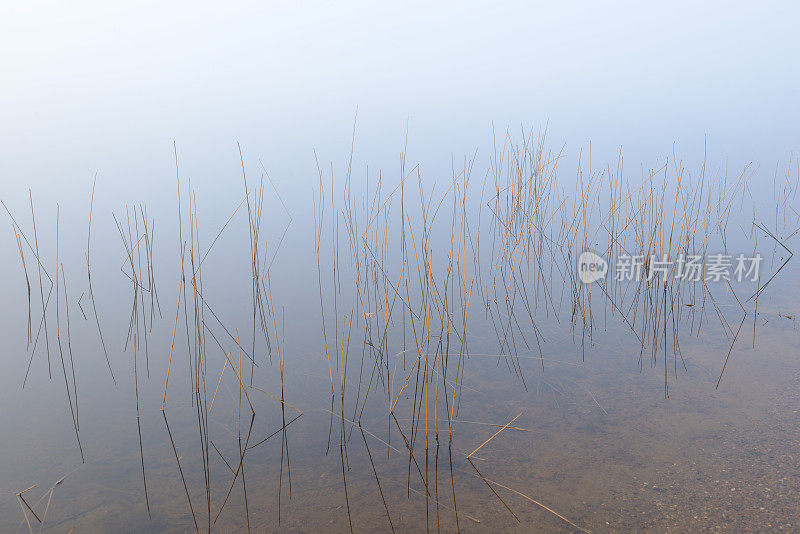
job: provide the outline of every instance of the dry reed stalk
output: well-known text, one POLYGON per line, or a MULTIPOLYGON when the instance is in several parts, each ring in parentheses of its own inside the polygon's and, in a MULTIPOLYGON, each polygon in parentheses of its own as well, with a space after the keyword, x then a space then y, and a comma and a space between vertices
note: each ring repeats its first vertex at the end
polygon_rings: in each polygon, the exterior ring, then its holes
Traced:
POLYGON ((28 311, 27 318, 27 346, 29 349, 32 339, 32 326, 31 303, 31 287, 26 264, 23 250, 19 233, 15 225, 12 223, 12 229, 14 233, 18 248, 25 277, 27 293, 27 307, 28 311))
POLYGON ((93 203, 97 177, 96 173, 93 180, 91 197, 90 198, 89 215, 87 235, 87 250, 86 255, 87 275, 89 295, 96 324, 109 371, 112 377, 112 381, 116 386, 116 379, 113 372, 101 328, 94 295, 91 273, 91 263, 90 259, 91 245, 91 233, 93 209, 93 203))
MULTIPOLYGON (((77 392, 75 392, 75 406, 73 406, 72 394, 70 390, 67 372, 64 357, 61 339, 60 320, 60 306, 59 283, 59 230, 60 208, 57 204, 56 231, 56 257, 55 280, 56 302, 56 325, 57 341, 60 359, 65 382, 65 387, 73 425, 81 457, 82 464, 85 460, 79 434, 78 423, 76 415, 77 405, 77 392)), ((74 379, 74 364, 71 371, 74 379)), ((66 280, 64 284, 66 287, 66 280)))
MULTIPOLYGON (((50 358, 49 337, 47 328, 46 313, 46 306, 44 298, 42 278, 42 268, 39 251, 38 240, 38 234, 36 228, 35 216, 31 190, 29 188, 29 196, 34 237, 35 249, 35 253, 38 261, 37 261, 39 284, 42 309, 42 323, 44 327, 45 340, 48 364, 48 374, 51 380, 52 376, 50 358)), ((51 278, 51 285, 53 282, 51 278)))
POLYGON ((522 412, 521 412, 508 423, 501 428, 494 434, 488 439, 479 446, 467 456, 467 460, 485 445, 491 441, 495 437, 508 427, 522 415, 522 412))

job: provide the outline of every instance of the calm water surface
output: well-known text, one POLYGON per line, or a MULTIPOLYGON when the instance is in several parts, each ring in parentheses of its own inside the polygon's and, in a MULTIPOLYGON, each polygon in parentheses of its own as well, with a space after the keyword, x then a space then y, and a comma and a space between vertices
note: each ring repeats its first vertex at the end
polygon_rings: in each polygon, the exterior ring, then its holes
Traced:
MULTIPOLYGON (((593 289, 591 334, 574 315, 563 260, 547 262, 550 308, 540 303, 533 312, 541 346, 539 351, 527 311, 517 304, 514 348, 498 333, 499 307, 480 300, 478 289, 453 294, 453 315, 463 314, 467 298, 471 303, 464 351, 452 324, 446 380, 434 360, 441 322, 432 312, 429 352, 428 404, 424 406, 414 336, 423 336, 426 315, 416 290, 411 288, 417 323, 398 306, 357 426, 382 329, 363 330, 363 316, 382 309, 372 289, 366 306, 357 307, 346 212, 361 210, 392 193, 399 180, 383 180, 381 197, 369 197, 359 188, 351 209, 336 191, 337 214, 325 210, 322 283, 318 280, 314 220, 318 197, 290 200, 284 212, 282 198, 265 181, 262 235, 263 290, 272 292, 265 314, 271 346, 256 325, 256 368, 244 356, 243 379, 258 387, 247 390, 256 413, 253 424, 234 375, 219 344, 236 363, 240 355, 234 336, 249 355, 253 346, 252 274, 243 188, 217 196, 196 183, 198 251, 215 244, 203 264, 205 368, 204 410, 215 405, 199 423, 189 364, 192 346, 181 307, 176 319, 176 295, 182 292, 174 183, 163 192, 144 192, 126 203, 98 186, 92 241, 94 293, 116 385, 109 374, 89 301, 85 259, 88 202, 59 205, 60 254, 68 296, 62 281, 57 323, 54 293, 47 310, 50 373, 43 332, 22 388, 32 351, 27 342, 27 291, 12 230, 3 236, 2 327, 4 369, 1 392, 0 531, 23 532, 40 525, 16 494, 35 484, 23 497, 51 532, 191 531, 211 528, 217 531, 251 530, 340 531, 390 530, 495 531, 594 531, 797 530, 800 526, 800 370, 796 308, 800 274, 790 261, 758 299, 747 303, 745 321, 736 299, 751 295, 753 287, 717 285, 702 314, 686 300, 673 303, 681 360, 669 340, 666 351, 669 398, 664 395, 665 348, 660 345, 655 358, 598 289, 593 289), (124 265, 126 254, 112 212, 126 229, 135 202, 150 202, 157 302, 140 293, 137 359, 142 455, 137 422, 133 341, 126 343, 134 293, 124 265), (66 394, 57 337, 66 326, 67 302, 78 399, 82 464, 66 394), (458 352, 463 352, 456 417, 448 423, 458 352), (169 353, 173 353, 166 412, 161 409, 169 353), (343 408, 340 361, 343 342, 348 363, 343 408), (339 246, 339 280, 331 275, 332 246, 339 246), (519 414, 518 418, 467 461, 466 456, 519 414), (245 448, 246 501, 239 471, 240 446, 245 448), (284 400, 303 416, 277 402, 281 390, 280 359, 284 361, 284 400), (320 291, 326 307, 326 340, 321 330, 320 291), (719 389, 715 387, 730 349, 730 356, 719 389), (407 444, 414 432, 413 459, 407 444), (340 224, 338 243, 330 237, 340 224), (325 341, 333 361, 329 370, 325 341)), ((762 284, 789 255, 763 232, 751 233, 750 198, 741 193, 727 227, 729 250, 758 250, 765 256, 762 284)), ((491 273, 497 243, 486 203, 481 214, 483 256, 462 261, 468 288, 478 263, 491 273)), ((36 206, 43 266, 55 271, 55 205, 36 206)), ((431 233, 432 268, 440 277, 452 227, 452 197, 431 233)), ((32 288, 33 336, 42 313, 33 253, 24 249, 32 288)), ((780 205, 782 220, 769 223, 790 248, 798 213, 780 205)), ((33 235, 27 198, 4 199, 27 236, 33 235)), ((406 222, 419 233, 419 192, 415 184, 406 193, 416 204, 406 222)), ((391 281, 402 279, 396 248, 386 263, 391 281)), ((425 182, 440 198, 452 180, 425 182)), ((407 280, 419 287, 417 263, 408 262, 407 280)), ((386 242, 396 239, 401 218, 394 216, 386 242)), ((186 241, 188 203, 183 196, 182 231, 186 241)), ((249 184, 254 205, 258 176, 256 170, 249 184)), ((541 288, 526 291, 546 303, 541 288)), ((484 279, 484 289, 504 286, 484 279)), ((726 245, 717 234, 713 247, 726 245)))

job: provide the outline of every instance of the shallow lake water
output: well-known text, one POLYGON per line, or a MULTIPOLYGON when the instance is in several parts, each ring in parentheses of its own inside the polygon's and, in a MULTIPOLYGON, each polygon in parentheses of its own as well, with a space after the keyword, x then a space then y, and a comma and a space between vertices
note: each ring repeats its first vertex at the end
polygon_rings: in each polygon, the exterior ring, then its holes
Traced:
MULTIPOLYGON (((541 170, 531 167, 528 183, 540 183, 540 192, 523 198, 518 180, 479 198, 463 192, 466 177, 408 185, 404 217, 399 217, 398 182, 361 174, 353 192, 346 182, 322 182, 323 204, 318 196, 287 205, 273 182, 255 176, 235 194, 204 193, 203 184, 183 182, 180 217, 174 188, 129 205, 105 191, 93 209, 91 282, 97 309, 95 318, 86 271, 86 207, 59 203, 57 253, 55 209, 37 207, 37 244, 26 197, 6 201, 15 229, 4 236, 3 372, 0 420, 0 531, 51 531, 367 531, 593 531, 798 530, 800 523, 800 340, 797 329, 798 273, 789 253, 798 222, 789 178, 773 222, 757 228, 747 206, 753 195, 744 187, 730 201, 731 182, 699 192, 734 208, 726 213, 709 201, 704 210, 725 223, 693 238, 710 242, 706 250, 759 251, 764 257, 761 282, 662 287, 613 284, 614 271, 594 285, 575 282, 576 226, 571 192, 542 193, 541 170), (526 261, 511 253, 508 235, 533 235, 526 261), (531 233, 535 210, 514 211, 514 202, 551 211, 541 231, 531 233), (49 273, 60 272, 59 294, 46 281, 40 293, 35 257, 49 273), (254 229, 260 231, 257 279, 251 261, 254 229), (32 288, 29 338, 26 272, 32 288), (26 263, 19 261, 15 231, 26 263), (472 233, 457 230, 466 219, 472 233)), ((636 205, 613 204, 631 229, 607 230, 609 206, 591 207, 592 248, 602 250, 610 234, 623 243, 646 235, 657 192, 636 205)))

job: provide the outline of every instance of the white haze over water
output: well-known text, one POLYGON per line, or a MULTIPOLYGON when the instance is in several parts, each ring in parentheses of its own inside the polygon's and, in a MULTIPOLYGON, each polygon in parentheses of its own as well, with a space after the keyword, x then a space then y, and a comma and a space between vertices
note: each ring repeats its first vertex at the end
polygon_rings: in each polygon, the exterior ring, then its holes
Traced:
MULTIPOLYGON (((638 178, 641 168, 671 156, 674 142, 678 155, 696 164, 701 158, 706 134, 712 159, 737 171, 750 160, 765 166, 765 181, 797 145, 800 38, 796 30, 800 6, 788 3, 580 3, 359 3, 305 2, 211 4, 207 3, 6 3, 0 9, 0 179, 4 199, 22 199, 30 186, 44 200, 85 200, 94 172, 99 172, 108 194, 111 182, 119 198, 152 197, 168 182, 170 203, 173 195, 171 142, 177 140, 185 173, 203 187, 239 198, 237 140, 253 164, 260 157, 286 196, 297 204, 307 203, 317 179, 313 149, 324 165, 346 163, 354 114, 358 106, 357 163, 395 174, 408 120, 410 160, 422 162, 428 178, 449 175, 451 154, 458 159, 479 149, 479 158, 490 156, 492 123, 501 138, 506 127, 549 125, 548 141, 574 159, 590 140, 597 165, 613 162, 621 145, 630 178, 638 178)), ((564 176, 575 175, 573 165, 561 169, 564 176)))

